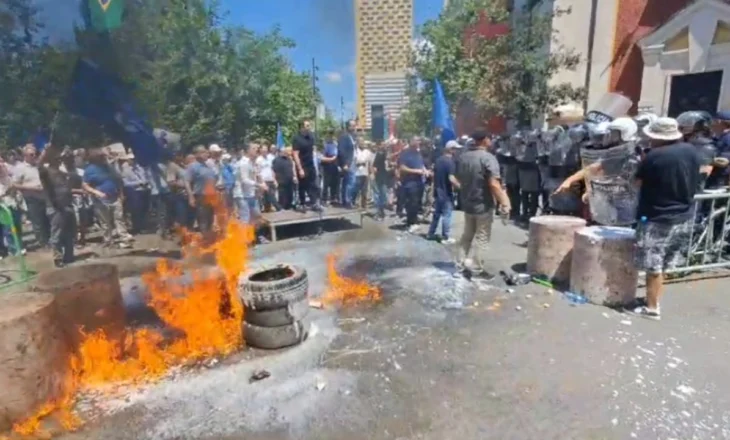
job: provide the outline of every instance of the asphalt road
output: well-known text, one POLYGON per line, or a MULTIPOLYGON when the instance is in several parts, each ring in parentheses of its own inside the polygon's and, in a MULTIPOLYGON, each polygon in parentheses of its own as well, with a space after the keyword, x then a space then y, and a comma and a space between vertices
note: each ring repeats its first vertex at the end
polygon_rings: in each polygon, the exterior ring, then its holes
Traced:
MULTIPOLYGON (((314 310, 314 334, 298 347, 273 354, 250 349, 217 365, 175 374, 162 382, 138 389, 124 389, 81 405, 89 420, 83 430, 62 437, 66 439, 235 439, 258 440, 289 439, 333 440, 416 439, 440 440, 533 439, 730 439, 730 379, 726 373, 730 355, 730 304, 727 279, 669 285, 660 322, 647 321, 591 305, 573 306, 558 293, 531 284, 509 293, 501 286, 478 285, 454 278, 451 251, 444 246, 367 221, 364 229, 330 233, 313 240, 290 239, 256 249, 256 264, 275 261, 303 264, 309 271, 312 297, 321 294, 326 281, 325 256, 336 249, 341 256, 340 269, 348 275, 366 277, 383 288, 384 301, 336 312, 314 310), (250 385, 248 379, 252 370, 267 369, 272 377, 250 385)), ((525 261, 525 231, 495 223, 492 264, 496 271, 525 261)), ((461 232, 457 214, 455 233, 461 232)))

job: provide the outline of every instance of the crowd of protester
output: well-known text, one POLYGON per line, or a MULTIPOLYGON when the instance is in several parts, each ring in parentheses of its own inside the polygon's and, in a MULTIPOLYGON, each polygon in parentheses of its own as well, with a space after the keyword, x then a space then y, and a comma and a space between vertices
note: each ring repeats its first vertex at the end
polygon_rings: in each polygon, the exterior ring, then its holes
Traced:
POLYGON ((209 233, 216 227, 213 209, 206 199, 206 191, 212 187, 221 195, 231 213, 243 222, 260 225, 262 213, 289 210, 318 212, 332 206, 348 209, 374 209, 377 221, 384 219, 389 208, 407 219, 407 226, 413 227, 424 215, 424 197, 429 197, 424 185, 431 179, 432 149, 415 137, 403 151, 400 141, 368 142, 357 131, 352 120, 340 134, 326 133, 320 145, 316 145, 309 121, 303 121, 289 146, 280 146, 261 140, 224 148, 217 144, 194 146, 190 152, 172 151, 169 160, 146 168, 136 162, 133 154, 108 147, 77 149, 47 145, 41 152, 32 144, 5 152, 0 163, 0 202, 11 214, 19 244, 14 240, 11 227, 3 227, 0 248, 0 257, 25 253, 25 246, 22 239, 24 226, 32 228, 36 247, 53 250, 55 264, 62 266, 74 261, 74 248, 85 247, 90 229, 99 229, 104 247, 129 248, 138 233, 155 232, 163 239, 176 238, 175 229, 181 227, 209 233))
MULTIPOLYGON (((213 188, 240 221, 260 226, 263 213, 289 210, 318 213, 331 207, 363 210, 372 208, 375 220, 384 221, 387 211, 403 220, 408 232, 419 232, 421 224, 430 223, 425 236, 446 243, 456 243, 449 231, 454 208, 464 210, 465 227, 459 245, 458 265, 467 272, 490 278, 485 262, 495 213, 523 221, 537 214, 537 202, 520 194, 532 191, 531 197, 543 199, 543 213, 549 213, 549 197, 567 191, 585 191, 585 173, 600 170, 600 162, 564 178, 554 192, 546 192, 542 183, 528 189, 510 184, 508 164, 498 161, 499 152, 484 129, 435 149, 431 140, 414 137, 408 140, 366 141, 351 120, 341 133, 327 132, 318 146, 308 120, 304 120, 288 147, 261 140, 227 148, 215 144, 195 146, 189 155, 176 150, 169 160, 147 168, 139 165, 131 153, 114 153, 109 147, 74 150, 48 145, 40 155, 33 145, 6 152, 0 167, 0 198, 21 238, 24 219, 30 224, 39 247, 52 249, 58 267, 74 261, 74 248, 85 244, 90 227, 100 228, 104 247, 129 247, 137 234, 154 230, 164 239, 173 237, 175 228, 196 228, 206 235, 218 226, 206 192, 213 188)), ((704 187, 727 186, 730 154, 730 114, 724 111, 715 118, 696 114, 678 118, 651 118, 638 130, 640 118, 619 118, 609 126, 608 139, 636 141, 639 164, 635 178, 639 196, 637 221, 637 265, 647 272, 647 299, 635 312, 657 320, 664 273, 678 258, 692 222, 693 196, 704 187)), ((24 254, 24 244, 13 239, 10 228, 4 227, 0 256, 24 254)))

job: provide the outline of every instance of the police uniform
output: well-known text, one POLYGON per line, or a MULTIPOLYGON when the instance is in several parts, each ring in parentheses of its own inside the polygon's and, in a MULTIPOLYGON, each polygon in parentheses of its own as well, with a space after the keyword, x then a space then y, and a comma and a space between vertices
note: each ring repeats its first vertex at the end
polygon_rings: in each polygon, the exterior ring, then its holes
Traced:
MULTIPOLYGON (((730 128, 726 128, 718 137, 716 144, 717 157, 725 158, 730 160, 730 128)), ((730 180, 730 166, 722 168, 715 167, 710 177, 710 184, 715 187, 728 185, 730 180)), ((730 126, 730 111, 722 111, 717 114, 715 119, 724 123, 730 126)))

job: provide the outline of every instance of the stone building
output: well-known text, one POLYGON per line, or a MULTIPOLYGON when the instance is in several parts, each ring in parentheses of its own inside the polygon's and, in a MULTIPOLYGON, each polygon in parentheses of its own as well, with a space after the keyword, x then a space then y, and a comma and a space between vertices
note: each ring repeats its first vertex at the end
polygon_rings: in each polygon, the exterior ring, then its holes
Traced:
POLYGON ((730 65, 730 0, 543 0, 541 8, 570 8, 572 12, 555 19, 554 28, 557 32, 556 43, 572 49, 583 56, 583 61, 575 71, 560 72, 552 80, 585 87, 588 93, 586 105, 589 110, 606 92, 619 92, 632 99, 635 104, 633 112, 641 110, 673 115, 685 110, 698 108, 713 112, 730 108, 730 87, 730 73, 724 73, 730 65))
MULTIPOLYGON (((703 109, 714 113, 719 110, 730 110, 730 0, 543 0, 536 5, 536 11, 548 11, 554 9, 570 9, 571 13, 555 18, 553 24, 557 36, 549 45, 551 51, 561 45, 580 54, 583 60, 575 71, 561 71, 550 80, 556 83, 566 82, 587 89, 587 102, 575 104, 590 109, 608 92, 617 92, 629 97, 635 104, 631 112, 647 111, 674 116, 688 109, 703 109)), ((521 11, 528 0, 513 0, 513 11, 521 11)), ((482 25, 482 32, 493 31, 488 25, 482 25)))

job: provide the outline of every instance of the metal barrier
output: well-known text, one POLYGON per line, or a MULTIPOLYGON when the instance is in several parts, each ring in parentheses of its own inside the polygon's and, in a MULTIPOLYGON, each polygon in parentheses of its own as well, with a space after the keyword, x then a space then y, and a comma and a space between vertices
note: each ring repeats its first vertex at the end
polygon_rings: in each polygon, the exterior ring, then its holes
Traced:
POLYGON ((666 274, 680 274, 692 272, 730 268, 730 201, 730 188, 724 188, 715 190, 706 190, 694 197, 695 202, 693 210, 694 226, 691 231, 688 242, 684 251, 685 256, 683 264, 675 268, 667 270, 666 274))

